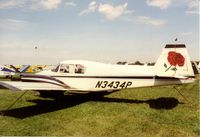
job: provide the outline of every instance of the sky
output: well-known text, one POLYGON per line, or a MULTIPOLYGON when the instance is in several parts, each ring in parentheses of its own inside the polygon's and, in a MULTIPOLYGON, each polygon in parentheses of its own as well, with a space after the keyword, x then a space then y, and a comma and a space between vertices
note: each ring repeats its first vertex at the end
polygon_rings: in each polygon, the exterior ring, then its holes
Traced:
POLYGON ((121 61, 134 62, 138 60, 142 62, 155 62, 165 45, 169 43, 183 43, 187 45, 191 60, 200 60, 199 53, 199 0, 93 0, 8 0, 0 0, 0 64, 56 64, 63 60, 79 59, 90 60, 108 63, 114 63, 121 61), (175 42, 175 38, 179 40, 175 42))

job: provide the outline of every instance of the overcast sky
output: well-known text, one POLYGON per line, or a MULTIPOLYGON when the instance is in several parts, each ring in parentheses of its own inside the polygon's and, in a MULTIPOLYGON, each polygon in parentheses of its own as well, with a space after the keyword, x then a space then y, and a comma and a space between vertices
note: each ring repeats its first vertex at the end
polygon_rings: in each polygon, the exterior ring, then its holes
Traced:
POLYGON ((178 43, 186 43, 190 56, 192 60, 199 60, 199 6, 199 0, 98 0, 94 1, 88 0, 0 0, 0 64, 55 64, 62 60, 75 59, 82 59, 91 60, 109 63, 114 63, 118 61, 123 61, 134 62, 138 60, 143 62, 156 61, 163 47, 168 43, 174 43, 174 39, 178 37, 178 43))

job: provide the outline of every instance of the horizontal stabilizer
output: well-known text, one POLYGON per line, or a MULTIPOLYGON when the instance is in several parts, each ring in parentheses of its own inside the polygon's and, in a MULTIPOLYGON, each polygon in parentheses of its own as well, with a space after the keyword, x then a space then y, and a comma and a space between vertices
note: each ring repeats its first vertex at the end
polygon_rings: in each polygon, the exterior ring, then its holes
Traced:
POLYGON ((155 76, 158 78, 169 78, 174 79, 172 78, 177 79, 182 79, 195 78, 194 76, 186 77, 188 76, 163 76, 159 75, 161 76, 155 76))

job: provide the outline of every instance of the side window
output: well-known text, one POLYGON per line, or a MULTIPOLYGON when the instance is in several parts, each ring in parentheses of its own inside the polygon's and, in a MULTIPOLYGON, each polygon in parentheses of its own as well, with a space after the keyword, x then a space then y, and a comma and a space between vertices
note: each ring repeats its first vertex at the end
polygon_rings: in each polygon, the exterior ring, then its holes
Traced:
POLYGON ((56 72, 58 72, 59 66, 58 64, 55 68, 51 69, 51 71, 56 72))
POLYGON ((75 66, 75 73, 84 74, 85 72, 85 67, 83 65, 77 64, 75 66))
POLYGON ((64 73, 71 73, 84 74, 85 73, 85 69, 86 69, 83 65, 77 64, 61 64, 60 67, 59 72, 64 73))
POLYGON ((69 65, 65 64, 61 64, 60 68, 60 72, 65 73, 69 73, 69 65))

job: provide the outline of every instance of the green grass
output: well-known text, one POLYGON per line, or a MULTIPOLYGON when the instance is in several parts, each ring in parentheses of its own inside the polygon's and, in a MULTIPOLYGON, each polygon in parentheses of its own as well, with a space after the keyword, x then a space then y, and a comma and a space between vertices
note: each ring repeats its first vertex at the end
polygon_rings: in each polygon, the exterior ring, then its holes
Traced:
POLYGON ((4 115, 0 115, 0 135, 7 136, 69 136, 82 137, 89 136, 93 137, 97 136, 106 137, 124 137, 128 136, 147 137, 198 137, 200 134, 199 124, 200 120, 199 115, 199 78, 195 83, 183 85, 178 87, 184 95, 190 102, 188 102, 176 91, 170 86, 149 88, 126 89, 107 95, 97 94, 75 95, 67 95, 64 97, 56 99, 44 98, 39 97, 36 92, 29 92, 22 97, 10 110, 5 111, 8 106, 20 96, 24 92, 15 92, 8 90, 0 90, 0 111, 4 112, 4 115))

